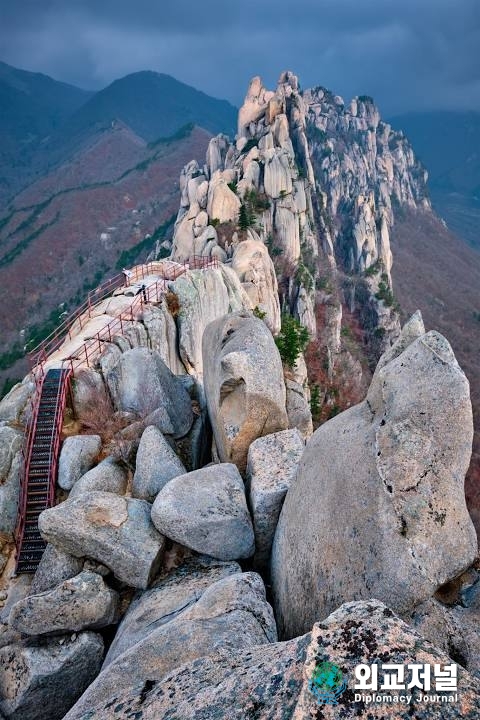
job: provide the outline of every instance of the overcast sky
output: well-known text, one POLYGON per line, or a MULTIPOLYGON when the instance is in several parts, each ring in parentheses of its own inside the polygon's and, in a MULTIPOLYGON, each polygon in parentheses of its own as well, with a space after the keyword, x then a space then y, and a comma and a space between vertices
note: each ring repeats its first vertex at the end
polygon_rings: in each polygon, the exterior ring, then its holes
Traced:
POLYGON ((289 0, 173 0, 0 0, 0 59, 15 66, 41 72, 88 89, 99 89, 120 76, 143 69, 167 73, 212 95, 240 104, 251 76, 260 74, 268 87, 274 86, 281 70, 291 69, 299 76, 302 87, 325 85, 348 100, 356 94, 372 94, 385 115, 424 109, 480 109, 480 0, 289 0))

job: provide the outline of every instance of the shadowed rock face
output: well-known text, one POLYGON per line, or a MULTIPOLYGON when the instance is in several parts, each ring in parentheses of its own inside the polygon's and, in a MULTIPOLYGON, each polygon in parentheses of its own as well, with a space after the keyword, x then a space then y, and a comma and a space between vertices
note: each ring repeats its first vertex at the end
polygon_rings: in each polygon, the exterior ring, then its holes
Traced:
MULTIPOLYGON (((354 700, 355 667, 361 663, 394 663, 402 665, 419 662, 431 665, 433 674, 434 664, 448 665, 452 661, 445 653, 423 639, 382 603, 372 600, 345 604, 321 623, 315 624, 311 633, 288 641, 239 650, 233 654, 221 651, 182 665, 158 681, 150 680, 128 689, 118 683, 110 695, 94 698, 88 707, 83 699, 70 711, 65 720, 116 720, 120 718, 140 718, 144 720, 234 720, 319 720, 356 719, 384 720, 388 718, 428 720, 465 718, 474 720, 480 711, 479 681, 459 667, 458 682, 459 702, 444 703, 419 701, 420 690, 407 691, 412 695, 410 704, 368 704, 354 700), (347 686, 338 698, 338 705, 319 704, 308 688, 318 660, 327 659, 339 669, 347 686)), ((379 686, 383 681, 383 671, 379 667, 379 686)))
POLYGON ((98 673, 102 660, 104 646, 101 636, 89 632, 66 638, 53 638, 35 643, 24 642, 2 648, 0 652, 0 710, 13 720, 61 720, 98 673))
POLYGON ((233 313, 212 323, 206 328, 203 339, 204 379, 208 408, 218 454, 221 461, 235 463, 241 472, 245 470, 249 445, 257 438, 287 428, 288 422, 285 405, 286 397, 282 366, 279 354, 270 332, 262 321, 243 313, 233 313))
POLYGON ((344 601, 377 596, 399 612, 406 612, 433 595, 437 588, 467 568, 475 558, 477 547, 476 535, 465 505, 464 480, 470 457, 473 427, 468 381, 459 366, 447 341, 435 331, 422 335, 423 327, 417 315, 407 326, 397 344, 381 359, 366 400, 331 420, 314 433, 301 460, 297 479, 287 496, 276 532, 272 556, 272 580, 280 632, 287 637, 301 633, 344 601))

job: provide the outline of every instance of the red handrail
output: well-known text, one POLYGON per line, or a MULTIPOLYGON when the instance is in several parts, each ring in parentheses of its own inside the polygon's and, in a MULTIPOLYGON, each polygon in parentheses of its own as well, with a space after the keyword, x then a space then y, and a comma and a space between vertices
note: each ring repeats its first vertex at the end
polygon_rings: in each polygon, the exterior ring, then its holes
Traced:
POLYGON ((103 283, 95 290, 89 292, 86 300, 74 311, 53 331, 42 341, 34 348, 27 353, 31 368, 38 365, 57 349, 62 343, 67 335, 71 337, 70 332, 77 319, 80 323, 80 330, 83 326, 82 322, 82 318, 87 312, 90 320, 92 307, 99 302, 112 293, 113 290, 121 286, 125 281, 125 276, 121 273, 109 279, 103 283))
MULTIPOLYGON (((70 377, 77 368, 85 363, 88 367, 101 354, 104 342, 110 342, 118 331, 123 332, 125 322, 133 322, 146 303, 157 302, 168 289, 168 284, 182 275, 190 269, 219 268, 219 259, 195 255, 170 270, 168 279, 162 278, 142 289, 125 312, 114 318, 91 338, 85 340, 78 350, 79 356, 67 358, 61 363, 68 362, 69 373, 59 386, 53 428, 53 443, 49 453, 50 482, 48 490, 48 505, 54 504, 56 473, 59 451, 63 410, 70 377)), ((108 280, 88 295, 87 300, 67 319, 28 355, 33 365, 32 374, 35 386, 26 415, 27 416, 22 454, 24 459, 20 486, 19 509, 14 536, 15 544, 18 551, 23 538, 28 497, 28 480, 32 450, 37 424, 43 382, 45 378, 44 364, 50 354, 60 347, 66 336, 72 337, 71 333, 74 323, 80 321, 80 330, 83 326, 82 319, 86 312, 91 318, 91 308, 124 282, 124 275, 120 274, 108 280)), ((132 274, 136 279, 143 278, 158 271, 158 262, 135 267, 132 274)))

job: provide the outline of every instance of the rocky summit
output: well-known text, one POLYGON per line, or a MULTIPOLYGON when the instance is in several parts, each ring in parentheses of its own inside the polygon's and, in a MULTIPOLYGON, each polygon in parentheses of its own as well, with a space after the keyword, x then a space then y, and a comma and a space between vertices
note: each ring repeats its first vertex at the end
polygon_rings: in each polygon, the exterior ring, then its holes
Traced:
POLYGON ((205 162, 188 161, 179 178, 180 207, 170 237, 152 238, 145 263, 124 269, 124 277, 98 289, 56 342, 42 344, 31 371, 0 403, 0 717, 15 720, 271 720, 479 718, 480 714, 480 582, 477 537, 464 494, 474 431, 469 382, 446 335, 425 324, 419 310, 403 323, 391 276, 396 258, 390 235, 403 211, 434 219, 426 193, 426 173, 404 135, 382 120, 371 98, 358 96, 349 103, 320 86, 302 91, 294 73, 283 72, 274 91, 254 77, 239 112, 236 138, 220 134, 209 141, 205 162))

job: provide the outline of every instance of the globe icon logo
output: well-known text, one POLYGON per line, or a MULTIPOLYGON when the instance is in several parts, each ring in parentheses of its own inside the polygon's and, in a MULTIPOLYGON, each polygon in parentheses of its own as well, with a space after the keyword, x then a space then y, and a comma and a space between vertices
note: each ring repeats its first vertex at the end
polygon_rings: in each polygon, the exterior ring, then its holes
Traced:
POLYGON ((309 690, 320 704, 328 704, 337 705, 338 697, 346 690, 347 683, 343 676, 342 671, 334 664, 328 661, 324 661, 316 664, 308 685, 309 690))

